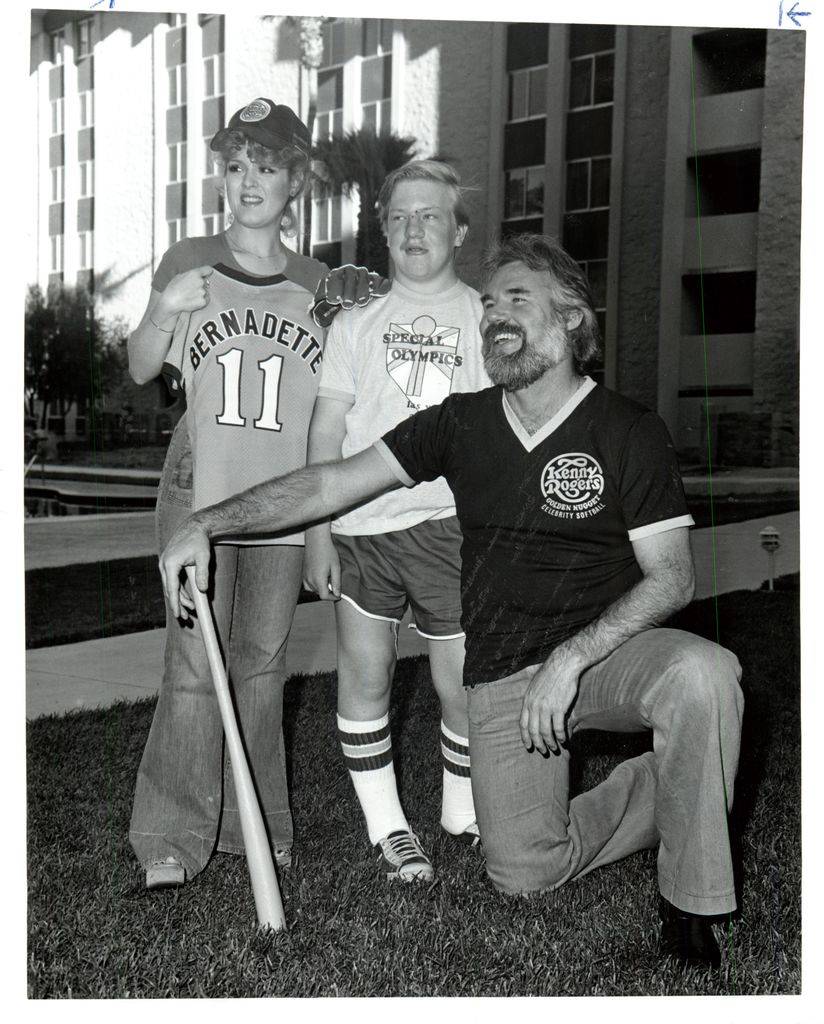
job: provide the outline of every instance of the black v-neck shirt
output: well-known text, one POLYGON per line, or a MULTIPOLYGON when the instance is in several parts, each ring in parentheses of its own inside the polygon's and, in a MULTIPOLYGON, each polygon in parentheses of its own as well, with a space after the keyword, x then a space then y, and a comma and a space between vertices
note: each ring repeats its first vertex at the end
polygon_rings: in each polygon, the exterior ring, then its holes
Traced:
POLYGON ((462 532, 462 624, 466 634, 465 684, 470 685, 501 678, 545 659, 554 647, 589 623, 642 577, 631 542, 664 530, 691 525, 674 448, 664 423, 656 414, 588 379, 551 421, 530 437, 509 406, 499 386, 473 394, 453 394, 442 403, 411 417, 386 434, 375 446, 406 486, 443 475, 453 491, 462 532))

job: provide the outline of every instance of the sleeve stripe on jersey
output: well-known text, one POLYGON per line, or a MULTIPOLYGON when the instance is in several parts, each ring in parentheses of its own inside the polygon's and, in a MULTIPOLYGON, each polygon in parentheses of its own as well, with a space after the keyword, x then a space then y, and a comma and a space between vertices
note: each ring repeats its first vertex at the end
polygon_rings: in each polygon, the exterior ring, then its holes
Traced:
POLYGON ((688 514, 651 524, 628 531, 628 537, 630 541, 635 541, 664 532, 681 527, 689 527, 694 525, 694 520, 691 515, 688 514))
POLYGON ((390 469, 404 486, 409 487, 415 486, 417 482, 407 474, 395 456, 390 450, 383 440, 379 439, 373 445, 374 448, 382 458, 390 469))
POLYGON ((345 402, 350 405, 352 405, 356 397, 354 393, 342 389, 330 387, 325 387, 321 385, 318 389, 318 397, 333 399, 345 402))
POLYGON ((169 362, 164 362, 161 373, 166 380, 171 390, 178 391, 183 388, 183 380, 180 368, 169 362))

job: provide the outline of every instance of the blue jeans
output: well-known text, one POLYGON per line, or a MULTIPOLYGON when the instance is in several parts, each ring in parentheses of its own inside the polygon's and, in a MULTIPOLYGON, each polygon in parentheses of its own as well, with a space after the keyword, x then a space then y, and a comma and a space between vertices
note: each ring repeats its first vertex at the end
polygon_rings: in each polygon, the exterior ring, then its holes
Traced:
MULTIPOLYGON (((172 617, 167 604, 164 670, 159 699, 138 773, 129 839, 142 866, 170 856, 179 858, 191 878, 205 866, 215 847, 234 853, 244 849, 231 771, 224 761, 222 725, 199 625, 185 626, 172 617)), ((235 706, 272 847, 292 845, 292 820, 289 808, 282 729, 282 712, 286 646, 301 583, 303 548, 296 546, 214 546, 209 598, 234 694, 235 706)), ((191 509, 191 460, 184 418, 173 435, 160 483, 157 510, 157 537, 160 550, 191 509)))
POLYGON ((648 629, 625 642, 603 661, 584 672, 568 723, 570 734, 586 728, 629 733, 652 729, 654 750, 619 764, 603 782, 569 801, 569 751, 547 757, 525 750, 518 727, 523 699, 535 669, 530 667, 502 680, 479 685, 468 690, 473 794, 489 877, 502 891, 520 893, 550 889, 641 849, 658 847, 658 885, 663 897, 687 912, 715 915, 736 909, 727 819, 737 767, 743 702, 738 661, 729 651, 692 634, 670 629, 648 629))

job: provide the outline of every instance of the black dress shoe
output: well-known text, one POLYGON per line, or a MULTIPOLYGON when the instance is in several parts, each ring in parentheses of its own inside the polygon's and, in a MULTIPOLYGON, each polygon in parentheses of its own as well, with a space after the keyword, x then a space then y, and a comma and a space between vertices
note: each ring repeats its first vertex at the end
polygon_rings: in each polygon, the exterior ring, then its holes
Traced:
POLYGON ((721 961, 720 951, 710 925, 710 918, 681 910, 662 898, 660 902, 660 914, 662 923, 661 942, 661 950, 664 955, 672 955, 688 965, 718 968, 721 961))

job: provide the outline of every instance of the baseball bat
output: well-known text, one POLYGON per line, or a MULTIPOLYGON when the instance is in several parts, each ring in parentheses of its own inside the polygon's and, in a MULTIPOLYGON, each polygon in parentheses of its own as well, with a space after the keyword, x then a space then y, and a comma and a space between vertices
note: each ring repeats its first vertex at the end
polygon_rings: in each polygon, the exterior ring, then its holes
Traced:
POLYGON ((190 591, 193 597, 214 684, 232 766, 242 832, 259 926, 275 930, 284 929, 286 924, 282 901, 266 830, 242 742, 233 706, 227 677, 220 652, 208 600, 196 586, 194 565, 186 568, 190 591))

